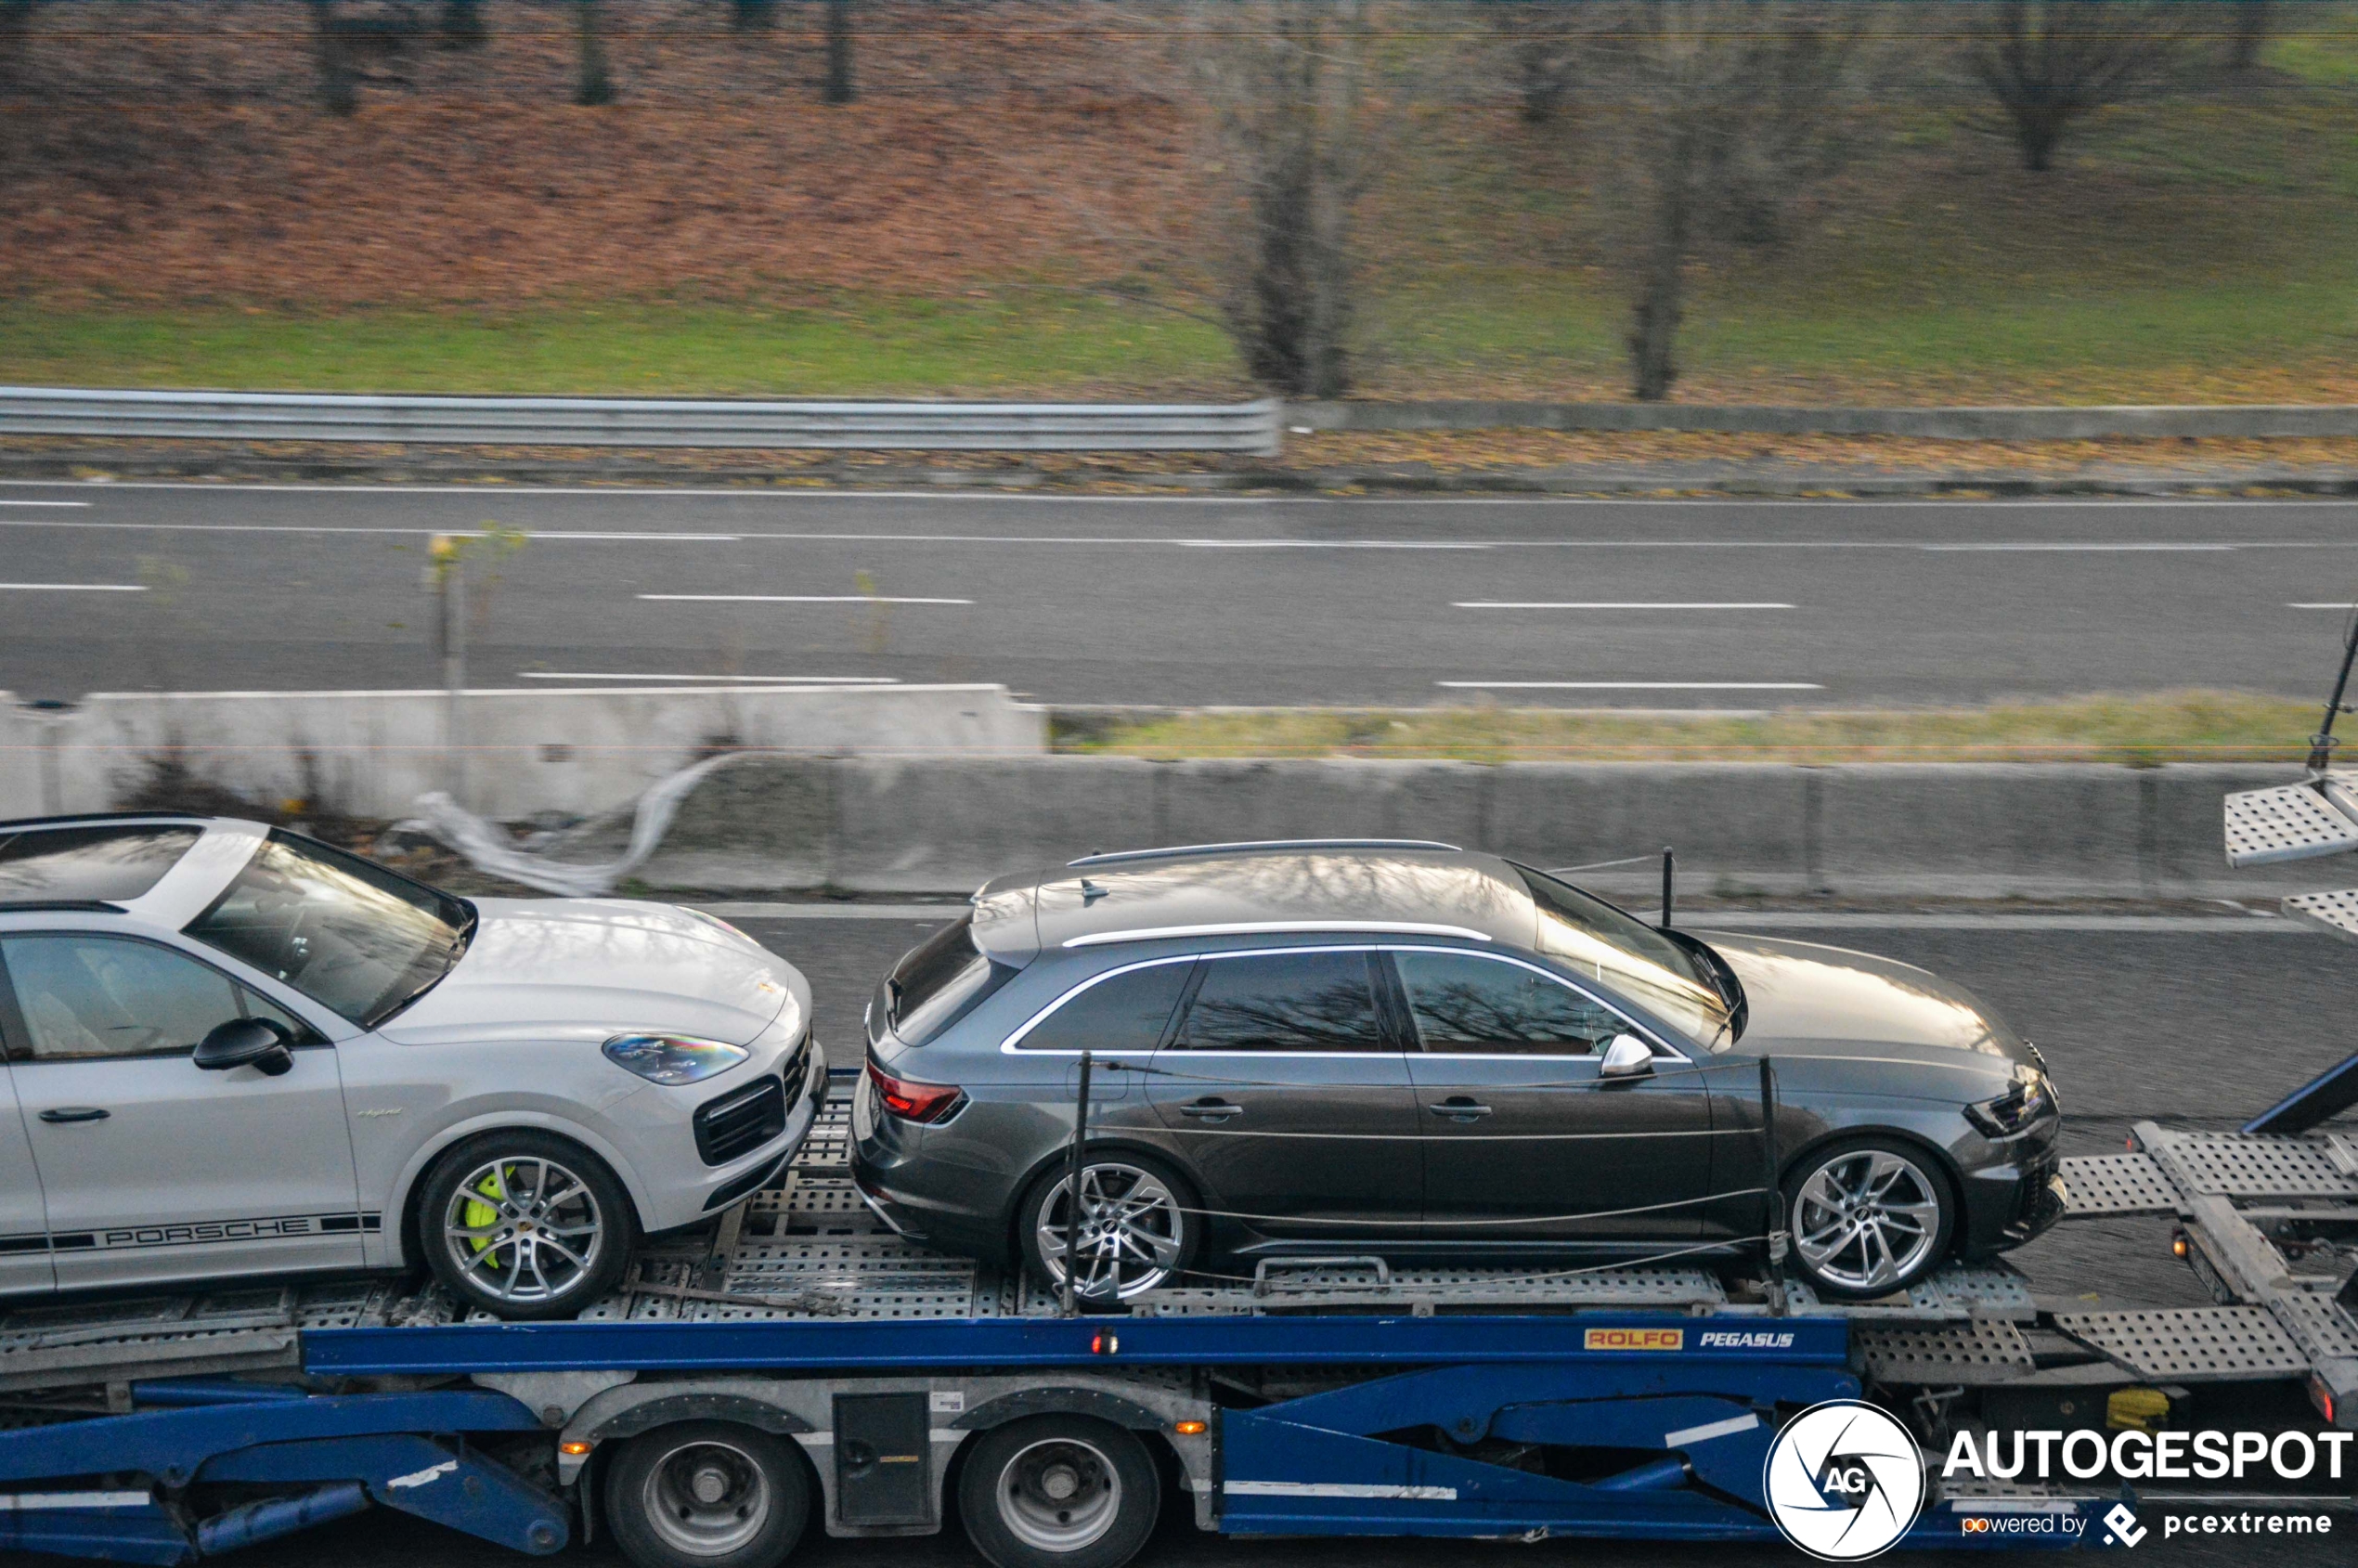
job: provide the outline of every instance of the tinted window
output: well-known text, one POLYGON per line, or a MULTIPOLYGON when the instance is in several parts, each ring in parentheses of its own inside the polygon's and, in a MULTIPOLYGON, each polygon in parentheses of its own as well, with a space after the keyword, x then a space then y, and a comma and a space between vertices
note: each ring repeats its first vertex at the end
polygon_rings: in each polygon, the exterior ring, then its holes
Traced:
POLYGON ((252 965, 362 1027, 374 1027, 439 980, 459 961, 474 926, 473 906, 340 850, 275 831, 214 904, 186 928, 187 935, 252 965))
POLYGON ((885 1015, 900 1039, 908 1044, 923 1044, 952 1025, 1014 976, 1015 969, 990 962, 973 944, 970 913, 939 930, 903 956, 884 984, 885 1015))
POLYGON ((1419 1040, 1425 1051, 1483 1054, 1589 1055, 1626 1028, 1614 1013, 1557 980, 1517 965, 1470 954, 1404 952, 1394 954, 1419 1040))
MULTIPOLYGON (((29 1031, 29 1056, 37 1060, 128 1056, 188 1051, 218 1024, 252 1015, 238 987, 225 976, 199 963, 146 942, 97 936, 54 935, 6 939, 0 948, 29 1031)), ((263 1016, 283 1018, 274 1008, 263 1016)))
POLYGON ((1200 1050, 1376 1052, 1387 1049, 1377 1020, 1366 952, 1309 952, 1210 959, 1176 1045, 1200 1050))
POLYGON ((199 838, 201 830, 193 826, 162 827, 150 824, 48 828, 9 833, 0 829, 0 902, 32 901, 130 901, 145 895, 199 838))
POLYGON ((1696 1038, 1710 1040, 1730 1023, 1728 1004, 1698 960, 1657 930, 1585 891, 1529 868, 1517 866, 1537 906, 1537 950, 1609 986, 1696 1038))
POLYGON ((1192 961, 1178 961, 1114 974, 1070 997, 1021 1038, 1018 1049, 1151 1053, 1158 1045, 1192 968, 1192 961))

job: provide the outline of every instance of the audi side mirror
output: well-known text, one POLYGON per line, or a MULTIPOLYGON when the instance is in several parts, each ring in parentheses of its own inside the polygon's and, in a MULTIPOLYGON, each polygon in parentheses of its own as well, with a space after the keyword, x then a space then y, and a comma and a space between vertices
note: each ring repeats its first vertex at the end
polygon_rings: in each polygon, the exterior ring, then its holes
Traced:
POLYGON ((230 1020, 214 1028, 197 1046, 193 1055, 194 1066, 204 1070, 227 1070, 251 1065, 266 1076, 279 1076, 290 1070, 293 1064, 285 1031, 276 1023, 264 1019, 247 1018, 230 1020))
POLYGON ((1606 1049, 1600 1064, 1600 1077, 1607 1080, 1641 1078, 1652 1074, 1652 1053, 1649 1046, 1634 1035, 1624 1033, 1613 1038, 1606 1049))

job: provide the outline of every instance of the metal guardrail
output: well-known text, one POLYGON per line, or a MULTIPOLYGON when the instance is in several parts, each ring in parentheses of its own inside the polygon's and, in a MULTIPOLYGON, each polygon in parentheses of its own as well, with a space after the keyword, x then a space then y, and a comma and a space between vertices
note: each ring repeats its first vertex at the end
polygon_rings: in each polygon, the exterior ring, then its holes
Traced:
POLYGON ((634 447, 1207 451, 1276 455, 1279 449, 1281 406, 1274 401, 1207 405, 1042 404, 935 401, 836 402, 310 395, 0 387, 0 434, 191 439, 634 447))
POLYGON ((2344 437, 2358 435, 2358 405, 2064 406, 2051 407, 1791 407, 1658 403, 1548 403, 1463 400, 1291 403, 1284 409, 1287 425, 1301 431, 1396 432, 1517 429, 1596 432, 1653 431, 1779 434, 1852 434, 1963 440, 2077 440, 2112 438, 2245 438, 2344 437))

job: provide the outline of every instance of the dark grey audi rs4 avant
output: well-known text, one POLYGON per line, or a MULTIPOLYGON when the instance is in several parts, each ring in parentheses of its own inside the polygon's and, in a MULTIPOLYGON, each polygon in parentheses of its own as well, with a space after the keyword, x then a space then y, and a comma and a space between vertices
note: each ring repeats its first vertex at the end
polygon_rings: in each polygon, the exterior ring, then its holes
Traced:
POLYGON ((964 915, 901 958, 868 1006, 868 1066, 855 1100, 853 1174, 864 1200, 900 1234, 952 1252, 1024 1264, 1056 1285, 1077 1251, 1076 1288, 1098 1302, 1130 1298, 1186 1274, 1250 1276, 1264 1257, 1374 1255, 1403 1263, 1703 1262, 1756 1248, 1770 1219, 1760 1061, 1774 1058, 1777 1171, 1796 1267, 1822 1295, 1858 1300, 1903 1289, 1953 1256, 1980 1257, 2024 1242, 2060 1216, 2057 1104, 2040 1053, 1964 990, 1911 965, 1819 944, 1654 927, 1566 882, 1492 855, 1424 843, 1318 841, 1214 846, 1092 856, 1060 869, 992 880, 964 915), (1093 1068, 1077 1231, 1068 1173, 1082 1052, 1093 1068))

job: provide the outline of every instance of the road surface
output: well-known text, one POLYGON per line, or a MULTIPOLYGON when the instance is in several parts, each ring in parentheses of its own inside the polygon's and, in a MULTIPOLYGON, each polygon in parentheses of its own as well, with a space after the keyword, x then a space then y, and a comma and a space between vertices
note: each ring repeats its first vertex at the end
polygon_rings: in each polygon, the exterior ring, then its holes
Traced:
POLYGON ((1975 703, 2004 696, 2215 685, 2313 695, 2327 677, 2345 603, 2358 596, 2358 507, 2345 501, 1807 502, 1216 499, 15 483, 0 486, 0 691, 62 700, 95 691, 421 687, 440 681, 421 576, 429 534, 499 525, 528 535, 520 551, 477 569, 470 680, 476 684, 630 684, 680 679, 998 681, 1050 704, 1514 704, 1694 709, 1975 703))

